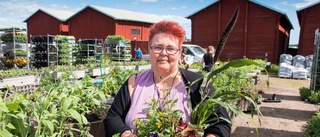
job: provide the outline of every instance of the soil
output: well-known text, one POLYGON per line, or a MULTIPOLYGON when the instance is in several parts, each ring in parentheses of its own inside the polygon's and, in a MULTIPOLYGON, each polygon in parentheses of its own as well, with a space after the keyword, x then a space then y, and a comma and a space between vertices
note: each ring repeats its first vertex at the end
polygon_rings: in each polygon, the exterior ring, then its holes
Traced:
POLYGON ((279 78, 276 76, 270 76, 269 79, 269 88, 267 88, 266 79, 267 81, 268 77, 265 75, 260 74, 259 77, 260 80, 256 86, 256 90, 261 92, 262 99, 271 99, 274 94, 276 94, 276 97, 282 101, 280 102, 262 102, 259 106, 261 112, 263 116, 260 117, 260 125, 256 114, 252 120, 251 118, 251 114, 247 113, 242 116, 236 116, 233 120, 232 134, 230 135, 233 137, 303 137, 303 128, 306 124, 309 118, 311 118, 314 113, 320 110, 320 105, 312 104, 306 101, 302 101, 300 97, 299 90, 300 87, 310 87, 310 79, 297 79, 279 78))

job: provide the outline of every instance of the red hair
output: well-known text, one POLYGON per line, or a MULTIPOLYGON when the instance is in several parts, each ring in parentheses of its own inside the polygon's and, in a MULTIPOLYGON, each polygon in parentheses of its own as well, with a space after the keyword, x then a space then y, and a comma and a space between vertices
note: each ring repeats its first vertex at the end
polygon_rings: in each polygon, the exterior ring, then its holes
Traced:
POLYGON ((184 40, 185 36, 185 32, 183 28, 177 23, 172 21, 161 21, 157 23, 152 25, 150 29, 149 40, 149 45, 152 43, 150 43, 153 38, 156 34, 163 33, 169 34, 174 36, 178 40, 179 44, 179 46, 181 46, 184 40))

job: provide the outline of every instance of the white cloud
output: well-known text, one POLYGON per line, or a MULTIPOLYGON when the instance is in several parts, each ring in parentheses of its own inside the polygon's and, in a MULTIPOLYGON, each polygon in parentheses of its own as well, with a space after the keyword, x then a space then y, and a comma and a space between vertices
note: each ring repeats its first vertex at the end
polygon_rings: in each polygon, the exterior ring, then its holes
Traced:
POLYGON ((174 21, 179 23, 184 29, 186 33, 186 37, 189 38, 191 38, 191 20, 181 16, 171 15, 163 15, 159 17, 166 19, 164 20, 167 20, 174 21))
POLYGON ((145 2, 158 2, 158 0, 140 0, 138 1, 145 2))
POLYGON ((288 1, 284 1, 279 4, 287 6, 289 5, 288 1))
POLYGON ((0 21, 0 27, 4 27, 17 26, 26 27, 25 23, 22 22, 29 17, 33 12, 35 12, 38 7, 40 7, 40 6, 37 2, 30 0, 32 1, 27 1, 23 0, 19 1, 20 0, 11 0, 3 2, 5 1, 0 2, 0 9, 1 7, 0 15, 2 15, 1 19, 2 18, 6 18, 1 20, 0 21))
POLYGON ((304 0, 303 2, 291 4, 298 9, 301 8, 305 7, 316 2, 319 2, 319 0, 304 0))
POLYGON ((39 9, 41 8, 59 10, 65 10, 73 12, 80 10, 80 8, 78 7, 71 7, 63 5, 52 4, 48 6, 44 6, 36 1, 34 0, 27 1, 25 0, 11 0, 7 1, 0 1, 0 9, 1 7, 0 14, 2 16, 0 20, 0 27, 4 27, 17 26, 26 27, 26 23, 22 22, 24 21, 33 14, 39 9))
POLYGON ((172 7, 171 10, 177 10, 186 9, 188 7, 184 6, 179 6, 181 7, 172 7))

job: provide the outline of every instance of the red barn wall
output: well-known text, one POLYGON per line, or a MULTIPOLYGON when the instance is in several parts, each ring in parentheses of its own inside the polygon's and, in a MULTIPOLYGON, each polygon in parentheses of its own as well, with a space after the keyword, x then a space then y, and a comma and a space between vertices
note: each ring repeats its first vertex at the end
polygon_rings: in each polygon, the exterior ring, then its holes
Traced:
POLYGON ((116 33, 117 35, 121 35, 125 37, 126 39, 133 40, 135 37, 136 39, 137 40, 148 40, 149 32, 150 28, 152 24, 136 22, 128 21, 116 21, 116 33), (133 29, 137 29, 140 30, 140 34, 131 34, 131 30, 133 29))
POLYGON ((281 14, 257 4, 251 2, 240 0, 220 0, 195 14, 190 17, 192 24, 192 43, 197 44, 205 48, 206 48, 210 45, 216 46, 220 37, 233 14, 237 6, 239 6, 239 14, 238 19, 225 44, 225 46, 220 56, 220 60, 225 61, 246 57, 254 59, 264 59, 265 53, 268 53, 268 61, 275 63, 277 63, 280 55, 284 50, 288 43, 288 35, 282 36, 282 32, 278 32, 278 26, 281 25, 280 20, 281 14))
POLYGON ((81 38, 82 39, 94 39, 92 38, 104 39, 109 35, 115 35, 115 23, 113 19, 91 8, 87 8, 75 15, 69 19, 69 35, 70 35, 74 36, 77 40, 81 38))
POLYGON ((320 9, 320 4, 316 4, 318 5, 315 5, 306 9, 299 11, 297 14, 301 16, 300 25, 300 31, 299 44, 297 54, 305 56, 313 54, 314 42, 315 29, 320 28, 320 15, 319 17, 320 9))
POLYGON ((61 34, 60 31, 60 24, 62 24, 59 20, 41 11, 38 11, 32 16, 26 20, 27 24, 27 30, 29 35, 47 35, 45 34, 56 35, 61 34))
POLYGON ((258 59, 262 59, 265 57, 265 53, 269 54, 268 55, 268 60, 274 62, 278 62, 277 58, 278 54, 277 48, 278 44, 277 35, 278 30, 276 29, 279 21, 278 14, 275 12, 269 9, 263 7, 259 5, 252 3, 248 3, 248 17, 247 21, 248 25, 247 30, 248 28, 247 37, 247 45, 246 54, 248 58, 258 59))
POLYGON ((109 35, 121 35, 125 37, 125 39, 134 40, 132 39, 136 38, 136 40, 148 40, 149 30, 149 29, 152 24, 138 22, 128 21, 115 20, 112 18, 102 13, 91 8, 86 8, 73 17, 69 19, 69 27, 70 33, 68 34, 75 36, 76 39, 82 38, 100 38, 104 39, 109 35), (140 30, 140 34, 131 34, 131 29, 138 29, 140 30))

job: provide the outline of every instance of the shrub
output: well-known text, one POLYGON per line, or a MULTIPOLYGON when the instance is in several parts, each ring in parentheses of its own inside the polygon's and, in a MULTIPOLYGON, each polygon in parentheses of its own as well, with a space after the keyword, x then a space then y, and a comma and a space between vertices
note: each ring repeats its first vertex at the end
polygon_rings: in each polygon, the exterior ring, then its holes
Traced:
POLYGON ((311 90, 310 95, 308 98, 311 103, 316 104, 320 103, 320 91, 312 91, 311 90))
POLYGON ((300 96, 302 100, 308 99, 308 98, 311 94, 311 90, 309 88, 305 87, 303 87, 299 88, 299 90, 300 96))
POLYGON ((305 129, 304 133, 304 137, 313 137, 320 136, 320 112, 318 112, 313 116, 311 117, 307 123, 307 125, 303 128, 305 129))

